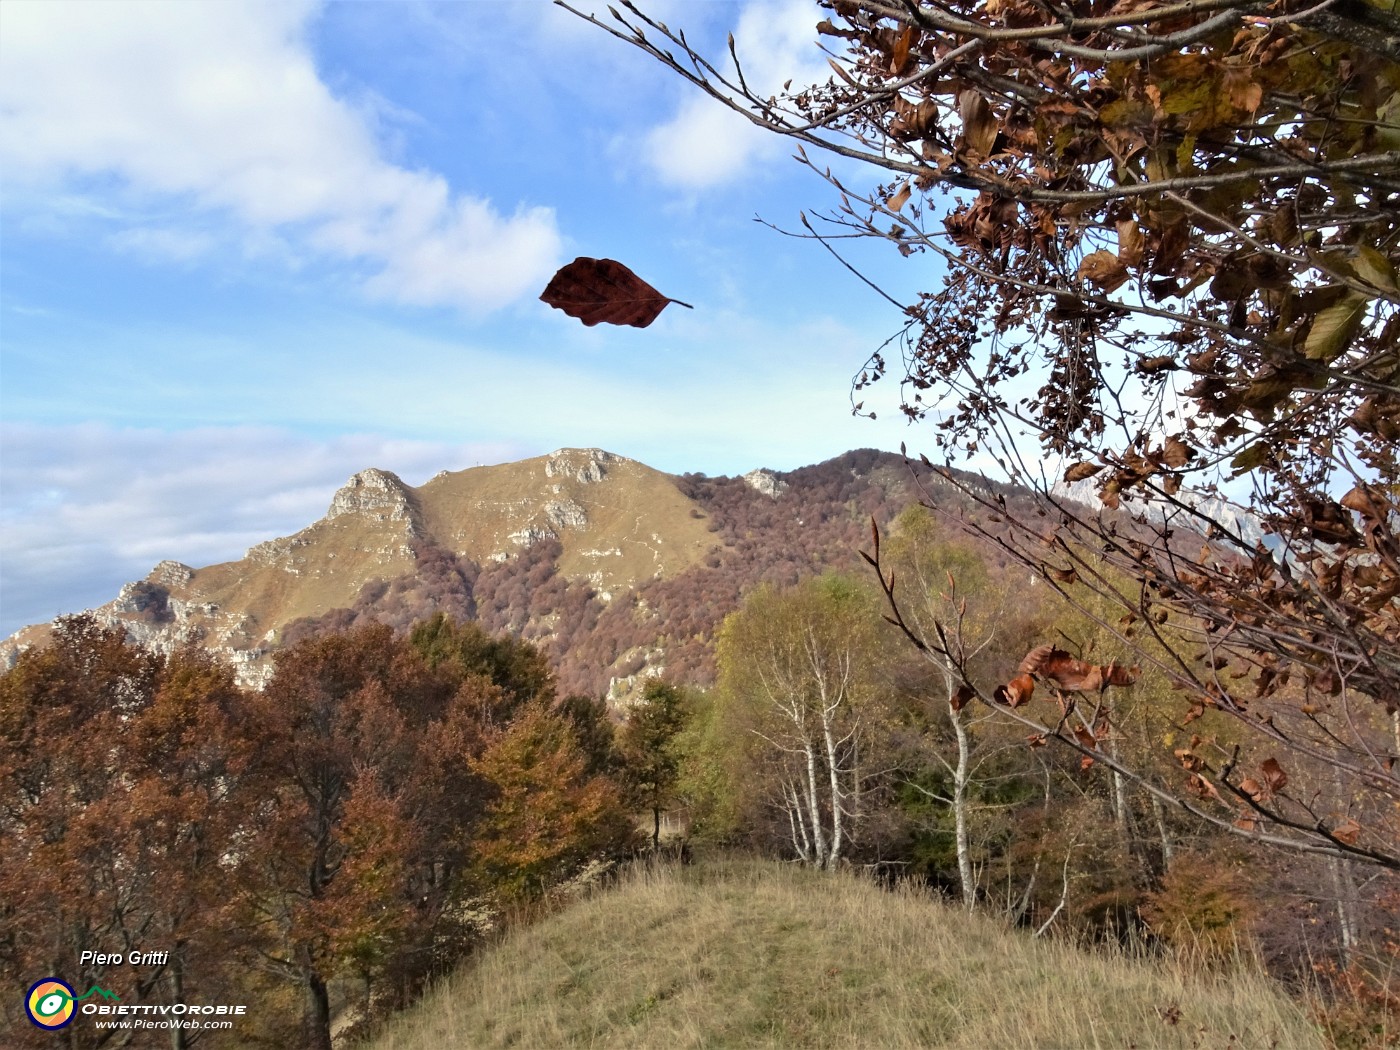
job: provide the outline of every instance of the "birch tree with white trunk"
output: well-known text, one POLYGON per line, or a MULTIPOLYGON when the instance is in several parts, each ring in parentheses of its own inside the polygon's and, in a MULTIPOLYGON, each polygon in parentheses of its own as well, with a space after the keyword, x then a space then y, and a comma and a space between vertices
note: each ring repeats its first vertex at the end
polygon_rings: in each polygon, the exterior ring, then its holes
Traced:
POLYGON ((996 775, 987 770, 988 760, 1011 744, 1004 734, 989 735, 981 731, 993 716, 985 709, 979 712, 966 704, 970 697, 963 687, 965 673, 993 673, 999 645, 1016 649, 1024 620, 1034 603, 1021 598, 1014 609, 1006 589, 993 585, 984 560, 964 546, 947 542, 932 513, 918 505, 904 512, 893 526, 886 556, 899 582, 905 618, 912 630, 931 637, 941 629, 947 646, 922 648, 920 655, 933 673, 933 686, 927 705, 935 720, 945 723, 951 735, 951 748, 934 746, 924 749, 920 756, 944 774, 947 790, 937 790, 916 779, 904 779, 905 786, 948 808, 952 818, 960 898, 969 909, 977 900, 980 881, 973 836, 979 782, 996 775))
POLYGON ((757 754, 757 766, 768 774, 757 786, 778 811, 789 834, 792 851, 801 862, 823 870, 834 868, 859 838, 863 811, 862 798, 875 774, 869 750, 880 719, 878 610, 869 591, 842 577, 824 576, 783 592, 765 586, 754 592, 742 608, 725 622, 719 642, 720 685, 733 716, 744 721, 757 754))

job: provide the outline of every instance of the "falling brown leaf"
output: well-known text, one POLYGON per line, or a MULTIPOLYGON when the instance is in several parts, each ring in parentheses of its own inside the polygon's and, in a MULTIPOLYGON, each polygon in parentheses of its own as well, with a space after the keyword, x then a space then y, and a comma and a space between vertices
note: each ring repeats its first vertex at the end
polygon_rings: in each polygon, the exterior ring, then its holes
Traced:
POLYGON ((1288 777, 1276 759, 1271 757, 1261 764, 1261 770, 1265 778, 1265 782, 1270 792, 1276 793, 1284 788, 1288 782, 1288 777))
POLYGON ((557 271, 540 297, 543 302, 581 320, 587 326, 607 323, 644 328, 650 325, 667 305, 673 302, 691 309, 689 304, 665 296, 641 279, 627 267, 616 260, 580 257, 557 271))
POLYGON ((906 182, 886 200, 886 205, 891 211, 899 212, 911 196, 911 184, 906 182))

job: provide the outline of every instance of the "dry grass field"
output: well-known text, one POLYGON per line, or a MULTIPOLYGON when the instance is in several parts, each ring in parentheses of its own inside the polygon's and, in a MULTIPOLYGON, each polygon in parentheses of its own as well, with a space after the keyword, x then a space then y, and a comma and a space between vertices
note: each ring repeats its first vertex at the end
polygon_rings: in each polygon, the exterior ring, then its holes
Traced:
POLYGON ((1313 1050, 1327 1043, 1296 1005, 1248 966, 1225 973, 1195 972, 1187 965, 1103 950, 1087 951, 1015 931, 915 892, 888 892, 848 874, 825 875, 774 863, 735 859, 627 874, 618 884, 509 936, 453 976, 369 1042, 372 1050, 591 1047, 648 1048, 728 1047, 1031 1048, 1164 1048, 1313 1050))

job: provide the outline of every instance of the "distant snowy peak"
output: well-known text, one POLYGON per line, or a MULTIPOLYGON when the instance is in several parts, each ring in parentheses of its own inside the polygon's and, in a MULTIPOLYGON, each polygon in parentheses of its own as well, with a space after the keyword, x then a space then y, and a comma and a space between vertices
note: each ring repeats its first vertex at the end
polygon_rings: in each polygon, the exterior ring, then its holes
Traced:
MULTIPOLYGON (((1217 495, 1182 489, 1175 499, 1189 506, 1194 513, 1188 512, 1168 501, 1137 490, 1119 492, 1123 511, 1135 514, 1144 514, 1153 519, 1193 530, 1204 535, 1209 531, 1209 523, 1213 523, 1223 532, 1238 539, 1244 547, 1251 548, 1262 542, 1266 548, 1273 549, 1278 546, 1277 538, 1265 533, 1257 516, 1245 507, 1217 495)), ((1070 483, 1060 481, 1049 490, 1052 497, 1072 500, 1094 509, 1103 509, 1103 504, 1097 493, 1097 482, 1093 477, 1070 483)))

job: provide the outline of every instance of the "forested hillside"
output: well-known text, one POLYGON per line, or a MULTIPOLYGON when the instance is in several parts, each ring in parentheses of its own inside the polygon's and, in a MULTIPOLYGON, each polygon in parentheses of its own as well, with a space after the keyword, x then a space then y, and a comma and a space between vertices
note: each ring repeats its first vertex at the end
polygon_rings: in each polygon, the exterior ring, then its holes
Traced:
POLYGON ((692 473, 676 478, 676 488, 693 503, 713 542, 700 562, 671 576, 639 580, 629 591, 605 595, 591 579, 571 577, 562 569, 563 546, 556 538, 541 539, 514 556, 481 564, 436 546, 418 546, 414 572, 366 584, 352 605, 288 625, 285 636, 289 642, 318 631, 371 621, 401 627, 439 611, 479 621, 488 630, 515 634, 540 645, 557 668, 560 691, 597 695, 646 669, 689 684, 708 685, 714 681, 714 637, 718 625, 756 584, 787 586, 824 571, 859 571, 859 549, 868 544, 871 519, 882 527, 926 493, 952 514, 975 511, 974 505, 931 470, 884 452, 861 450, 790 472, 714 478, 692 473))

